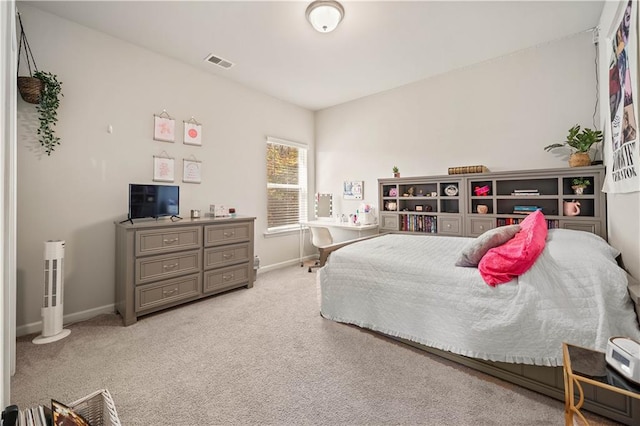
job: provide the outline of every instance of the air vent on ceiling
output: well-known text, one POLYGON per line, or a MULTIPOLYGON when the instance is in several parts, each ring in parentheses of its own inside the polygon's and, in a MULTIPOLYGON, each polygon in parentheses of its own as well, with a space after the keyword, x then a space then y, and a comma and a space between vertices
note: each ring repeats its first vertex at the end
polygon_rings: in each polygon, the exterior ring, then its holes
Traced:
POLYGON ((222 68, 227 69, 231 68, 234 64, 231 62, 222 58, 216 56, 212 54, 210 54, 205 60, 222 68))

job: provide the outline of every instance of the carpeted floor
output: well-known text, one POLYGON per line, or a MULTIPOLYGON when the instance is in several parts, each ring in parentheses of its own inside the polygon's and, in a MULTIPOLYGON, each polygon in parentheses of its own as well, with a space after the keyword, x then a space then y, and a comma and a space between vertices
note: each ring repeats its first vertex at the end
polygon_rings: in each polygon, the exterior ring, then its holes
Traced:
MULTIPOLYGON (((31 344, 32 335, 19 338, 17 346, 17 371, 12 380, 11 401, 21 407, 49 403, 51 398, 69 403, 103 387, 111 392, 123 425, 216 425, 221 424, 322 425, 563 425, 563 403, 363 330, 323 319, 319 314, 315 275, 298 265, 260 274, 254 288, 237 290, 142 318, 133 326, 123 327, 119 315, 106 315, 68 326, 72 334, 61 341, 43 345, 31 344)), ((591 414, 588 418, 596 425, 615 425, 591 414)))

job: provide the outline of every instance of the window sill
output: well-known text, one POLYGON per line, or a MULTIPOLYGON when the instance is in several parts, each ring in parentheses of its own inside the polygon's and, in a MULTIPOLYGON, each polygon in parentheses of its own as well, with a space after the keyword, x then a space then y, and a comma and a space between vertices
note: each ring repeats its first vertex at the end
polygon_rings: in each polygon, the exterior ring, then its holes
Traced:
POLYGON ((297 234, 299 234, 301 230, 300 226, 295 228, 290 228, 279 230, 270 231, 266 231, 262 234, 265 238, 269 238, 283 236, 297 234))

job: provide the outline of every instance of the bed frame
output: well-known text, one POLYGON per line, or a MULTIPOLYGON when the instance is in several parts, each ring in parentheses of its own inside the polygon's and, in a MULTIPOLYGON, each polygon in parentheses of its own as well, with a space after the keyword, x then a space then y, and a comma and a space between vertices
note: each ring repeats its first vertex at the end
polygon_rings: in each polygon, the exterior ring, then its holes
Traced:
MULTIPOLYGON (((540 393, 561 401, 565 399, 564 388, 563 367, 550 367, 487 361, 455 354, 426 346, 402 338, 386 335, 385 336, 413 347, 458 363, 506 381, 540 393)), ((585 396, 584 409, 627 425, 640 425, 640 400, 592 386, 586 383, 582 383, 585 396)), ((640 282, 628 274, 629 284, 629 293, 633 302, 640 324, 640 282)), ((371 330, 375 333, 382 334, 378 332, 371 330)))
MULTIPOLYGON (((368 331, 379 334, 413 347, 444 358, 525 388, 565 402, 563 367, 551 367, 488 361, 464 356, 430 347, 398 337, 392 336, 373 330, 368 331)), ((627 425, 640 425, 640 399, 633 398, 600 388, 595 387, 587 383, 582 383, 585 398, 584 409, 627 425)), ((639 325, 640 323, 640 282, 627 273, 629 294, 634 305, 639 325)), ((352 243, 356 241, 348 241, 331 251, 352 243)), ((621 267, 624 267, 620 255, 617 260, 621 267)))

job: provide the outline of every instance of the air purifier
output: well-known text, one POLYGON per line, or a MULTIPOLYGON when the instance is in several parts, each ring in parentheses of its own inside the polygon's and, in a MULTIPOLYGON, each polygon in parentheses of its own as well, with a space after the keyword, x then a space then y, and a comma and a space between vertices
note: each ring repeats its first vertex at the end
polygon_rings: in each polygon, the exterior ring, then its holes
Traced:
POLYGON ((63 329, 63 303, 64 257, 65 241, 61 240, 51 240, 45 242, 44 259, 44 291, 43 304, 41 312, 43 327, 41 335, 33 339, 33 343, 38 344, 42 344, 57 341, 69 335, 71 330, 63 329))

